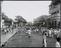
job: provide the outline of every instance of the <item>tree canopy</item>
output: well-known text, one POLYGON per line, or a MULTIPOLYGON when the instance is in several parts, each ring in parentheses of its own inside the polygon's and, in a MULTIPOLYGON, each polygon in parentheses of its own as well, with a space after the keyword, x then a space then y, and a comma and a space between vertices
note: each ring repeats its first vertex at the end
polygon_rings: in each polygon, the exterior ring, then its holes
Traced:
POLYGON ((21 16, 16 16, 16 19, 14 19, 18 22, 26 22, 24 23, 28 22, 21 16))

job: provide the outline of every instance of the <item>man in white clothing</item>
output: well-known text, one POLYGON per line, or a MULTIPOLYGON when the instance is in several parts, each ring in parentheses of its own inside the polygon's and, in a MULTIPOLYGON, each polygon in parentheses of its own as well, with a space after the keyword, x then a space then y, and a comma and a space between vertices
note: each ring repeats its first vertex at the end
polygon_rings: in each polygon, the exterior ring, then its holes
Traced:
POLYGON ((28 32, 28 37, 31 37, 31 29, 32 28, 28 29, 27 34, 28 32))

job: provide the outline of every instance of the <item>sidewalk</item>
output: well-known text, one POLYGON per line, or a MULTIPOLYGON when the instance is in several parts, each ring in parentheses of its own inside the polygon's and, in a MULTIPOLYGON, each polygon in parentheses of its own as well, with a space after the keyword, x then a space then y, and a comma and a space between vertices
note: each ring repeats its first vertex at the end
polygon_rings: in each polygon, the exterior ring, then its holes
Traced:
POLYGON ((10 38, 17 32, 17 29, 14 29, 13 32, 10 32, 6 34, 1 34, 1 46, 10 38))

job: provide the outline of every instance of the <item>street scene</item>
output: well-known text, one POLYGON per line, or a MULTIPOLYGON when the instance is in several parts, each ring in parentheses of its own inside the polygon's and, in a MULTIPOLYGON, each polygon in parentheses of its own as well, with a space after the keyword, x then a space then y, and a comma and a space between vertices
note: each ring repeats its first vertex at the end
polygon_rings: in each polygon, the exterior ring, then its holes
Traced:
POLYGON ((60 18, 61 20, 60 13, 61 15, 60 11, 61 13, 60 6, 60 0, 52 0, 50 1, 2 1, 0 2, 1 4, 1 42, 0 46, 3 47, 61 47, 61 23, 60 20, 61 22, 60 18))

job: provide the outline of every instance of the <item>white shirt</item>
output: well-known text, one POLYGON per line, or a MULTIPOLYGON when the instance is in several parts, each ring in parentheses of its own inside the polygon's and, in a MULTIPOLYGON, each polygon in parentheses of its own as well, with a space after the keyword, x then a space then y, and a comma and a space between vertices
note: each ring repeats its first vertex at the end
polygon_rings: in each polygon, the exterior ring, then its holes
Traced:
POLYGON ((49 30, 49 34, 51 34, 51 30, 49 30))
POLYGON ((31 34, 31 30, 28 30, 28 34, 31 34))
POLYGON ((56 42, 56 47, 60 47, 60 43, 58 42, 56 42))
POLYGON ((44 46, 47 47, 47 42, 45 34, 43 37, 44 39, 44 46))

